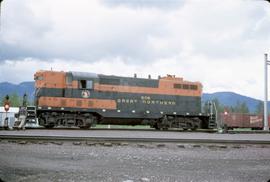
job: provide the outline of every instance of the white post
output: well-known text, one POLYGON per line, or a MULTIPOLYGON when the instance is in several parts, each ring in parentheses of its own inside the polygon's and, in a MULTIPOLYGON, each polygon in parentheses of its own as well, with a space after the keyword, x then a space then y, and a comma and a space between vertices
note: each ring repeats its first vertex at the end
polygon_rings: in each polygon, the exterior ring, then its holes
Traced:
POLYGON ((1 4, 3 0, 0 0, 0 31, 1 29, 1 4))
POLYGON ((268 98, 268 72, 267 67, 269 63, 268 59, 268 55, 266 54, 265 54, 265 86, 264 84, 265 88, 265 92, 264 107, 264 128, 262 128, 266 131, 269 131, 268 120, 268 110, 267 106, 268 98))

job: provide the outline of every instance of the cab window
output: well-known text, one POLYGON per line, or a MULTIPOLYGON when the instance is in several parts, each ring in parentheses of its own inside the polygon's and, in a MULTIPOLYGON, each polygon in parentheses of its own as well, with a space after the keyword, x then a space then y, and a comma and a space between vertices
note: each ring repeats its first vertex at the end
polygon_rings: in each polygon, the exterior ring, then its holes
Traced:
POLYGON ((183 84, 183 89, 189 90, 187 89, 189 89, 189 85, 187 84, 183 84))
POLYGON ((174 88, 177 89, 182 89, 182 84, 174 84, 174 88))
POLYGON ((67 74, 66 79, 66 84, 72 84, 72 75, 71 74, 67 74))
POLYGON ((196 85, 190 85, 190 89, 193 90, 198 90, 198 86, 196 85))
POLYGON ((34 80, 44 80, 44 77, 42 76, 36 76, 35 75, 34 80))
POLYGON ((93 81, 91 80, 79 80, 79 88, 82 89, 92 89, 93 87, 93 81))

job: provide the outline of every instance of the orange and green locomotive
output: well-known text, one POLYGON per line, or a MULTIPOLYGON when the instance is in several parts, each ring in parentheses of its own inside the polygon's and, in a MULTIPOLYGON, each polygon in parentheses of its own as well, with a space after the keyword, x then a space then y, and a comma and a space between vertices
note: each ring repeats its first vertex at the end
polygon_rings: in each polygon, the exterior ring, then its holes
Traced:
POLYGON ((200 82, 192 82, 170 75, 156 79, 131 77, 123 77, 81 72, 38 71, 35 75, 35 99, 39 124, 48 128, 56 126, 77 126, 83 128, 88 128, 96 124, 138 125, 142 124, 150 126, 157 129, 180 128, 186 129, 207 128, 213 128, 213 115, 210 113, 201 113, 201 104, 202 86, 200 82))

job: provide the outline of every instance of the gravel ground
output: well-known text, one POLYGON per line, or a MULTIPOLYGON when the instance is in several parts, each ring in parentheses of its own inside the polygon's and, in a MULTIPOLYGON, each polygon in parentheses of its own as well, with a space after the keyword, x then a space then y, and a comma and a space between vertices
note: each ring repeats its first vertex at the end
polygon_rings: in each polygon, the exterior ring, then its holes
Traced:
POLYGON ((226 146, 181 144, 127 144, 123 143, 119 145, 108 143, 100 144, 73 142, 63 142, 47 143, 45 142, 31 143, 24 142, 14 143, 6 141, 0 141, 0 178, 4 181, 23 181, 27 182, 32 181, 104 181, 119 182, 162 181, 166 182, 177 181, 241 181, 255 181, 262 182, 270 179, 270 146, 265 146, 228 145, 226 146))

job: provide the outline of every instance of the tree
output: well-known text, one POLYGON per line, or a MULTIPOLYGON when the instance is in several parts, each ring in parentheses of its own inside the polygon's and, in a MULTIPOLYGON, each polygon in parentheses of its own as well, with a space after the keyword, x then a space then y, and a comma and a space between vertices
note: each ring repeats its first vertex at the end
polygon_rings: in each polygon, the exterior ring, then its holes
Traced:
POLYGON ((249 109, 246 103, 247 102, 243 102, 237 101, 236 105, 233 107, 232 108, 232 112, 243 113, 249 113, 249 109))
POLYGON ((229 111, 233 113, 236 112, 235 107, 231 106, 229 107, 229 111))
MULTIPOLYGON (((211 101, 213 104, 214 102, 218 113, 224 112, 224 108, 225 108, 223 104, 221 104, 217 98, 215 98, 212 100, 211 101)), ((208 107, 206 103, 210 102, 208 101, 210 100, 206 101, 203 107, 203 111, 206 112, 208 111, 209 112, 207 107, 208 107)))
POLYGON ((220 101, 216 98, 214 98, 213 101, 215 103, 217 110, 218 113, 220 113, 224 112, 225 106, 219 102, 220 101))
POLYGON ((263 114, 264 110, 264 106, 262 101, 258 101, 255 112, 257 114, 263 114))
POLYGON ((1 98, 0 105, 1 106, 3 106, 6 99, 6 96, 4 96, 1 98))
POLYGON ((249 113, 249 109, 246 103, 247 102, 242 102, 240 108, 240 112, 243 113, 249 113))
POLYGON ((238 99, 236 103, 236 104, 233 108, 234 112, 239 113, 241 113, 240 109, 241 111, 241 103, 238 99))
MULTIPOLYGON (((34 103, 33 101, 29 100, 27 95, 25 93, 24 96, 20 96, 16 93, 11 93, 13 94, 9 95, 9 100, 12 108, 13 107, 18 107, 23 105, 30 106, 28 105, 33 105, 34 103)), ((2 96, 4 97, 0 98, 0 106, 3 106, 5 101, 5 97, 7 96, 2 96)))
MULTIPOLYGON (((22 103, 22 98, 17 95, 19 94, 16 93, 12 93, 14 94, 9 95, 10 106, 13 107, 19 107, 22 103)), ((1 100, 1 105, 2 107, 5 100, 5 98, 4 96, 1 100)))
POLYGON ((22 101, 22 100, 18 95, 17 93, 14 93, 10 95, 10 100, 12 108, 13 107, 19 107, 21 105, 22 101))

